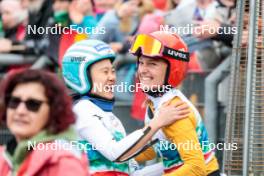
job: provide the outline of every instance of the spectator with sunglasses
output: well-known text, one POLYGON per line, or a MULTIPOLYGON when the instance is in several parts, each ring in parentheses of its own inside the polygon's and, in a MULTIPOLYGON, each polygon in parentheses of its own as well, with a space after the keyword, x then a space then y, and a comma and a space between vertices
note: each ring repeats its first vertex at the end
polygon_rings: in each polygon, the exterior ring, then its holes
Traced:
POLYGON ((45 71, 35 70, 24 70, 8 75, 1 84, 1 106, 0 115, 1 119, 6 121, 7 126, 14 137, 7 143, 5 147, 0 147, 0 175, 15 175, 19 176, 26 175, 51 176, 70 176, 75 175, 88 176, 87 160, 81 149, 77 149, 71 142, 77 139, 74 130, 70 127, 75 121, 74 114, 71 109, 71 101, 67 94, 63 83, 54 75, 45 71))

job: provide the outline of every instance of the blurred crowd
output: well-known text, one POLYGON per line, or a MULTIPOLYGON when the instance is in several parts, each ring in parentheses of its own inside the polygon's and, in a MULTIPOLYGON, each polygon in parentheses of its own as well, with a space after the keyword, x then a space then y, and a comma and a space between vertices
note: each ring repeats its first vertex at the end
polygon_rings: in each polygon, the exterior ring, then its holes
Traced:
MULTIPOLYGON (((136 61, 128 53, 129 48, 134 36, 140 33, 148 33, 159 30, 166 30, 180 34, 187 44, 191 55, 191 60, 189 64, 189 71, 201 73, 211 71, 225 59, 231 52, 233 38, 237 31, 236 24, 236 0, 0 0, 0 7, 1 18, 0 23, 0 59, 2 54, 19 54, 25 56, 30 55, 39 58, 43 56, 52 63, 48 68, 55 72, 59 72, 61 64, 62 57, 67 49, 74 43, 81 40, 90 39, 99 39, 109 44, 116 53, 121 54, 116 63, 117 69, 118 82, 127 82, 132 85, 135 81, 136 61), (64 32, 55 32, 62 28, 64 32), (56 30, 54 33, 51 29, 56 30), (41 28, 41 30, 33 30, 41 28)), ((1 66, 0 62, 0 72, 5 73, 10 70, 19 67, 30 67, 30 63, 18 66, 8 65, 1 66)), ((122 99, 128 96, 118 95, 115 97, 122 99)), ((247 39, 243 39, 245 44, 247 39)))
POLYGON ((2 0, 0 5, 1 17, 1 23, 0 28, 1 32, 0 49, 0 53, 15 53, 39 55, 44 54, 51 58, 55 63, 59 63, 59 56, 65 49, 65 42, 71 44, 76 41, 88 38, 92 38, 102 40, 110 44, 115 51, 123 54, 127 53, 131 41, 136 33, 149 33, 156 30, 160 30, 161 26, 177 27, 177 29, 191 25, 191 27, 199 29, 203 27, 209 26, 211 30, 203 30, 203 32, 182 34, 186 40, 190 50, 197 55, 196 64, 202 69, 211 69, 223 59, 222 55, 218 50, 224 46, 228 47, 232 46, 232 40, 236 29, 231 27, 235 24, 235 0, 128 0, 110 0, 106 1, 102 0, 2 0), (71 33, 69 36, 64 33, 52 33, 46 28, 55 26, 58 28, 69 27, 70 25, 75 26, 69 29, 76 29, 75 33, 71 33), (44 28, 48 31, 41 33, 38 31, 33 32, 33 28, 37 29, 40 27, 44 28), (221 34, 217 34, 217 30, 213 30, 220 27, 226 27, 226 30, 222 28, 221 34), (78 30, 83 27, 86 30, 78 30), (69 38, 74 38, 70 42, 69 38))

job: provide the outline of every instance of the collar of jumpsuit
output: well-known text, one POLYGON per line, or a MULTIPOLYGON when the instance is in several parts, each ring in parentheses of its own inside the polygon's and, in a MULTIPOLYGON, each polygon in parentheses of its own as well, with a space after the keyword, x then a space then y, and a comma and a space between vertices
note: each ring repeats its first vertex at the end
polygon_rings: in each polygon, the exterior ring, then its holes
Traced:
POLYGON ((92 102, 102 109, 102 110, 107 112, 111 112, 113 111, 114 101, 115 100, 108 100, 98 97, 89 96, 85 96, 82 98, 90 100, 92 102))

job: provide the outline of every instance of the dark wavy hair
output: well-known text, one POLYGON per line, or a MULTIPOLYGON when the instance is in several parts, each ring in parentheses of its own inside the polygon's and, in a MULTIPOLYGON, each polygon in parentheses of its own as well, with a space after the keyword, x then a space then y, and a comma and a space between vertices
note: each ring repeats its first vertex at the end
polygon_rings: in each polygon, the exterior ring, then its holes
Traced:
POLYGON ((46 129, 51 133, 56 134, 65 130, 72 124, 76 121, 72 109, 72 102, 71 98, 67 95, 67 90, 63 82, 53 73, 41 70, 33 70, 27 69, 23 70, 16 71, 7 75, 2 81, 0 85, 0 121, 6 120, 6 112, 7 108, 6 106, 7 100, 7 96, 11 95, 16 86, 20 84, 30 83, 32 82, 41 84, 45 89, 45 94, 48 99, 50 110, 49 119, 46 125, 46 129))

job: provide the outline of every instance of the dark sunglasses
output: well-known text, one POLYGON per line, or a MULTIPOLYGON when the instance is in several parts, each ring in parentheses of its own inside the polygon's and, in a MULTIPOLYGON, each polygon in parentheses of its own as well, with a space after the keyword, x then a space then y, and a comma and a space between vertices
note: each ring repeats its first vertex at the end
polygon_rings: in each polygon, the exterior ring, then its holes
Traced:
POLYGON ((43 103, 48 103, 45 101, 39 100, 31 98, 25 101, 21 100, 21 98, 13 96, 10 96, 6 98, 7 106, 8 108, 15 109, 21 104, 19 103, 24 103, 26 106, 27 110, 31 111, 32 112, 38 112, 40 108, 43 103))

